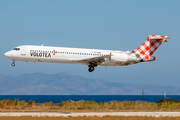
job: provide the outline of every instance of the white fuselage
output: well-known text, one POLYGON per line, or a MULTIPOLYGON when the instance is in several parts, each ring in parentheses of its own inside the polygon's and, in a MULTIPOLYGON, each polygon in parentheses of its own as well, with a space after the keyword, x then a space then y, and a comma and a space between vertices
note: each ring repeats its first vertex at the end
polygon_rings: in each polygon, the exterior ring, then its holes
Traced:
POLYGON ((119 51, 109 50, 89 49, 76 48, 60 47, 56 47, 42 46, 37 46, 27 45, 19 46, 10 51, 7 52, 3 55, 8 59, 14 60, 13 61, 12 66, 15 66, 15 61, 24 61, 43 62, 60 63, 77 64, 88 65, 89 69, 87 70, 90 72, 94 71, 94 67, 101 66, 121 66, 139 63, 142 62, 155 61, 155 57, 153 56, 152 55, 162 43, 163 42, 167 42, 167 36, 161 35, 149 35, 149 36, 144 43, 139 46, 138 48, 131 51, 119 51))
POLYGON ((87 60, 89 59, 96 58, 108 55, 112 55, 109 57, 104 59, 106 60, 101 64, 99 65, 108 66, 121 66, 125 65, 134 64, 138 62, 137 57, 131 54, 127 51, 126 52, 120 51, 107 50, 89 49, 76 48, 58 47, 39 46, 23 45, 23 46, 19 46, 17 47, 13 50, 9 51, 4 54, 5 57, 14 61, 25 61, 42 62, 61 63, 77 64, 88 65, 90 64, 88 62, 84 62, 83 60, 87 60))

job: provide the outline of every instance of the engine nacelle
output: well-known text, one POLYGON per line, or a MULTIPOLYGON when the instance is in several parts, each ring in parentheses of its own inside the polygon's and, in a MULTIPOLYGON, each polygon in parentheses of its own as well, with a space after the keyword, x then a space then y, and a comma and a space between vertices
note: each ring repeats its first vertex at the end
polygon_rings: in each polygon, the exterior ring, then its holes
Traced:
POLYGON ((128 60, 128 55, 125 53, 119 53, 113 52, 111 58, 111 60, 116 61, 123 62, 127 62, 128 60))
POLYGON ((128 62, 137 62, 138 61, 137 57, 132 55, 128 55, 128 62))

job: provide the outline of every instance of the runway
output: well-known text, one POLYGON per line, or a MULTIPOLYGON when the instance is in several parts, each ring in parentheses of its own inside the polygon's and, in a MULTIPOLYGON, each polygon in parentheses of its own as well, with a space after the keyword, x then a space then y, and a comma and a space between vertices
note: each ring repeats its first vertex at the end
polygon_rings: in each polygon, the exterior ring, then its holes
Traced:
POLYGON ((87 117, 96 116, 100 117, 107 116, 141 116, 158 117, 180 117, 180 112, 93 112, 77 113, 73 113, 65 112, 67 113, 57 112, 1 112, 0 115, 1 116, 11 117, 16 116, 29 116, 36 117, 34 116, 43 117, 70 117, 87 116, 87 117))

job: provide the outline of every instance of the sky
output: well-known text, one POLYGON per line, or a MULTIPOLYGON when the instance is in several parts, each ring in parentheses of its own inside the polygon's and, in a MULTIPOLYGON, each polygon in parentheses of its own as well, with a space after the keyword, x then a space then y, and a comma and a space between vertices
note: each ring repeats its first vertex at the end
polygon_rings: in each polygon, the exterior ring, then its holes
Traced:
POLYGON ((176 0, 154 0, 148 1, 142 0, 130 1, 124 0, 25 0, 0 0, 0 68, 0 74, 5 75, 18 76, 26 73, 28 74, 37 72, 50 74, 54 74, 62 72, 67 72, 73 75, 81 76, 87 78, 94 78, 108 81, 124 83, 129 83, 137 85, 146 84, 166 86, 180 86, 180 66, 179 62, 180 56, 179 51, 180 39, 179 41, 180 27, 180 1, 176 0), (16 61, 16 67, 11 66, 12 61, 4 58, 4 53, 12 49, 17 46, 24 45, 37 45, 65 47, 86 48, 116 50, 123 50, 121 51, 133 50, 140 46, 147 38, 148 36, 153 35, 166 35, 174 38, 169 40, 169 42, 163 43, 153 55, 156 56, 156 61, 127 66, 105 67, 101 66, 96 68, 92 73, 88 73, 88 66, 68 64, 28 62, 16 61))

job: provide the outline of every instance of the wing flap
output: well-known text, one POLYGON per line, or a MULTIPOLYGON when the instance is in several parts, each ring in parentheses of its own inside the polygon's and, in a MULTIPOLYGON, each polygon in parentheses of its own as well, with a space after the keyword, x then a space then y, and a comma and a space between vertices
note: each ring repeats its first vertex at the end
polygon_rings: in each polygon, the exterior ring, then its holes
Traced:
POLYGON ((92 63, 98 65, 102 64, 105 60, 107 58, 111 57, 111 55, 104 55, 106 56, 95 57, 86 59, 76 60, 72 60, 75 62, 82 62, 87 64, 88 65, 92 63))

